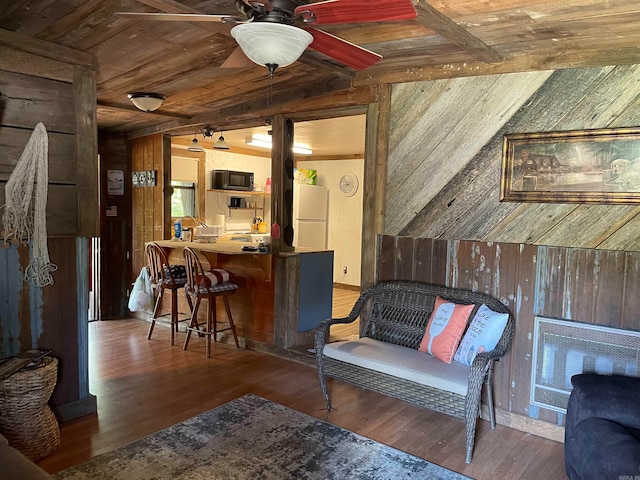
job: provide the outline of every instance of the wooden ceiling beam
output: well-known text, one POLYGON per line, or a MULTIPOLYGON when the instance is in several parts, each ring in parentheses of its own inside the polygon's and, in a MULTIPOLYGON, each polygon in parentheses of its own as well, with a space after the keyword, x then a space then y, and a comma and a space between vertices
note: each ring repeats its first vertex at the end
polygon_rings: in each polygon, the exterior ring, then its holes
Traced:
POLYGON ((96 59, 93 54, 73 49, 66 46, 39 39, 16 32, 0 29, 0 45, 5 45, 15 50, 35 55, 64 63, 89 68, 96 71, 96 59))
POLYGON ((273 97, 271 109, 267 108, 266 97, 260 101, 253 99, 235 105, 217 109, 213 105, 210 112, 197 115, 185 120, 174 120, 146 128, 135 130, 128 133, 128 138, 135 138, 160 133, 169 133, 173 135, 185 135, 193 133, 193 128, 204 125, 213 125, 224 130, 248 128, 264 124, 265 119, 275 114, 289 114, 308 111, 321 111, 326 109, 368 104, 377 100, 378 86, 368 86, 360 88, 351 88, 346 80, 340 79, 336 79, 292 89, 273 97))
POLYGON ((411 82, 497 74, 590 67, 640 64, 640 51, 636 47, 612 51, 594 51, 590 52, 580 51, 567 51, 560 55, 539 55, 523 56, 507 59, 500 63, 487 64, 479 61, 475 62, 469 61, 426 66, 422 65, 412 65, 409 58, 403 68, 374 71, 370 70, 357 73, 353 81, 353 86, 360 86, 411 82))
POLYGON ((299 59, 299 61, 309 66, 318 68, 340 77, 345 78, 352 79, 355 75, 353 71, 343 66, 337 65, 329 61, 318 58, 312 53, 307 50, 303 54, 299 59))
POLYGON ((418 14, 416 20, 426 27, 432 30, 471 55, 484 63, 495 63, 503 60, 503 56, 498 52, 436 9, 425 0, 419 0, 416 6, 418 14))
POLYGON ((113 110, 118 110, 124 113, 129 113, 134 112, 143 115, 152 115, 156 117, 172 118, 187 119, 191 117, 186 116, 158 110, 151 112, 144 112, 140 110, 136 107, 132 105, 116 102, 98 101, 97 104, 98 110, 103 107, 113 110))

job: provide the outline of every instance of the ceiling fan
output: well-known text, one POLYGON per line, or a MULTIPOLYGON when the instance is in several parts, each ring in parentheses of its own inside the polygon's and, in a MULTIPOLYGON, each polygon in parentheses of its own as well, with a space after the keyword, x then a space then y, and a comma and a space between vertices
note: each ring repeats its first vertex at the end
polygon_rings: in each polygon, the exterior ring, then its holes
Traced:
POLYGON ((168 21, 217 22, 237 24, 230 32, 240 46, 224 63, 222 67, 236 67, 249 65, 251 61, 259 65, 266 66, 272 76, 277 67, 284 67, 296 61, 307 47, 322 53, 355 70, 362 70, 380 61, 383 56, 311 26, 312 25, 393 21, 411 19, 417 16, 412 0, 330 0, 307 4, 300 0, 235 0, 236 7, 244 16, 201 14, 144 13, 140 12, 121 12, 117 14, 124 17, 168 21))

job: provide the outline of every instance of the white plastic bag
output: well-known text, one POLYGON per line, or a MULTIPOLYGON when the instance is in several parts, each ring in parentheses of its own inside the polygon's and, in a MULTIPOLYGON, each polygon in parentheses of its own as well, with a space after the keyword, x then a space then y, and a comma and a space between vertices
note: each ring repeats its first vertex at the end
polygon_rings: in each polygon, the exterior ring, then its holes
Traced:
POLYGON ((128 307, 130 311, 138 311, 142 312, 153 313, 155 300, 150 277, 146 267, 142 267, 141 271, 135 282, 129 298, 128 307))

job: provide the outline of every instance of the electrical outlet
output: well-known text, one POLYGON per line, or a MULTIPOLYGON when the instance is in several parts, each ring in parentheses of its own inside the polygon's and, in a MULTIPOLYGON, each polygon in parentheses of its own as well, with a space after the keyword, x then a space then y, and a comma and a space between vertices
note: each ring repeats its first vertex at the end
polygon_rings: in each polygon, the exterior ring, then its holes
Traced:
POLYGON ((347 274, 348 270, 347 266, 343 266, 343 274, 347 274))

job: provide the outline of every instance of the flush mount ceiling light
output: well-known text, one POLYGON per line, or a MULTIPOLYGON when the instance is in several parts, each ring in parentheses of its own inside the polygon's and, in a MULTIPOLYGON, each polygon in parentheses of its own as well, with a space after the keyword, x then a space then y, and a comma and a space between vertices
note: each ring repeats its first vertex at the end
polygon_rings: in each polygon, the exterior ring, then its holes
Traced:
MULTIPOLYGON (((253 134, 252 136, 245 139, 245 143, 248 145, 255 146, 263 148, 271 149, 272 145, 270 136, 262 134, 253 134)), ((298 154, 309 155, 313 153, 312 149, 305 145, 294 144, 293 148, 293 152, 298 154)))
POLYGON ((272 75, 276 68, 288 66, 298 59, 313 40, 313 36, 305 30, 289 25, 270 22, 252 22, 238 25, 231 29, 231 34, 238 43, 245 55, 256 64, 267 67, 272 75))
MULTIPOLYGON (((199 145, 197 138, 197 134, 199 133, 203 136, 203 140, 206 140, 207 137, 213 137, 215 132, 218 130, 208 126, 198 130, 194 133, 194 137, 190 145, 186 150, 193 152, 203 152, 205 151, 203 147, 199 145)), ((220 136, 212 148, 219 150, 230 150, 230 146, 226 142, 222 135, 222 131, 220 130, 221 134, 220 136)))
POLYGON ((148 92, 132 92, 128 94, 128 97, 135 106, 139 109, 143 111, 148 112, 154 111, 158 109, 166 98, 166 96, 161 94, 148 92))

